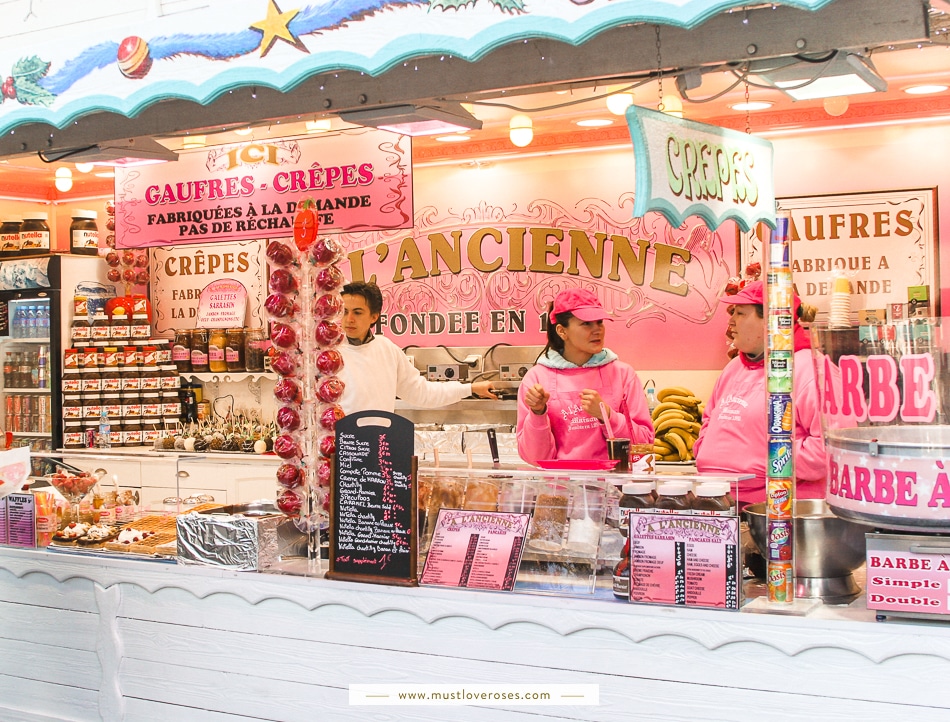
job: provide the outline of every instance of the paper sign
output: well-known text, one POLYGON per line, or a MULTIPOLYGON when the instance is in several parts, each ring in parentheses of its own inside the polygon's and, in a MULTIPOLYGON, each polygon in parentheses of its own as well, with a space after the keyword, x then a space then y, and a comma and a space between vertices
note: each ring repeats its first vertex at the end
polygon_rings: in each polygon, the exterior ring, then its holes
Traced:
POLYGON ((7 522, 8 544, 12 546, 25 547, 34 547, 36 538, 35 527, 35 501, 33 495, 29 493, 17 493, 6 496, 7 514, 7 522))
POLYGON ((530 514, 488 512, 465 510, 440 509, 420 584, 511 591, 514 586, 521 559, 530 518, 530 514))
MULTIPOLYGON (((935 553, 940 550, 939 541, 930 545, 931 553, 918 553, 910 550, 878 548, 889 543, 879 544, 869 536, 867 554, 867 581, 866 586, 867 608, 880 611, 917 614, 921 613, 950 615, 950 547, 946 547, 945 554, 935 553)), ((925 537, 910 537, 916 546, 927 546, 928 541, 925 537)))
POLYGON ((0 452, 0 498, 21 490, 29 477, 30 469, 30 447, 19 447, 8 451, 0 452))
POLYGON ((626 115, 635 151, 636 185, 633 215, 640 218, 650 210, 661 212, 675 228, 690 215, 700 216, 710 228, 715 229, 727 219, 734 219, 746 232, 761 221, 774 228, 776 224, 772 143, 745 133, 678 118, 632 104, 627 110, 626 115))
POLYGON ((739 517, 720 517, 632 512, 629 517, 631 565, 630 602, 716 608, 738 609, 740 592, 739 517))
POLYGON ((220 328, 243 327, 244 323, 247 299, 247 290, 241 282, 231 279, 221 279, 210 283, 200 292, 196 328, 220 328))

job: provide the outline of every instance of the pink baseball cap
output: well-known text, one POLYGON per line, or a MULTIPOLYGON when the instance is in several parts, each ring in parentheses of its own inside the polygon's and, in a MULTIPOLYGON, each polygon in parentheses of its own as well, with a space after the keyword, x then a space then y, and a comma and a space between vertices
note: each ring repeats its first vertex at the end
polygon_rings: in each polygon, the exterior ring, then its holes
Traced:
POLYGON ((555 299, 550 316, 551 323, 556 323, 556 316, 562 313, 569 312, 582 321, 591 322, 601 320, 611 320, 596 295, 590 291, 585 289, 574 288, 565 290, 559 293, 555 299))
MULTIPOLYGON (((753 281, 744 286, 736 293, 732 295, 724 295, 719 298, 720 302, 732 305, 745 305, 750 304, 765 305, 764 296, 765 290, 763 281, 753 281)), ((801 304, 801 300, 796 293, 793 297, 794 310, 796 314, 801 304)))

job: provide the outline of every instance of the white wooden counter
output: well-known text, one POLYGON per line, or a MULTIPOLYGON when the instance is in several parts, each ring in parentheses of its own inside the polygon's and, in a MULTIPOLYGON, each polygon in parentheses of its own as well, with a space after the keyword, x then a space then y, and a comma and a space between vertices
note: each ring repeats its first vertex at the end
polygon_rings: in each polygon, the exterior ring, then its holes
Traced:
POLYGON ((878 622, 862 608, 822 608, 808 618, 635 606, 617 602, 423 588, 395 588, 300 577, 247 574, 153 562, 73 556, 63 552, 0 548, 0 720, 304 720, 566 720, 801 720, 950 720, 950 624, 878 622), (599 684, 599 707, 349 707, 347 686, 353 683, 519 683, 599 684))

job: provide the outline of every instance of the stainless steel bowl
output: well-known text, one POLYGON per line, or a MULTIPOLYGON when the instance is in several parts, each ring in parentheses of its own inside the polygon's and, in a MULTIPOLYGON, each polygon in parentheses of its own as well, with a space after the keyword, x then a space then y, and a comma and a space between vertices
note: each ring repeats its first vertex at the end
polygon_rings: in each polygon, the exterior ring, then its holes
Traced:
MULTIPOLYGON (((860 591, 851 573, 865 562, 866 554, 865 534, 873 528, 842 519, 833 514, 823 499, 803 499, 796 501, 793 511, 795 552, 796 595, 802 597, 820 597, 826 601, 847 601, 857 595, 860 591)), ((746 506, 745 511, 753 540, 762 555, 767 558, 767 517, 764 503, 746 506)))

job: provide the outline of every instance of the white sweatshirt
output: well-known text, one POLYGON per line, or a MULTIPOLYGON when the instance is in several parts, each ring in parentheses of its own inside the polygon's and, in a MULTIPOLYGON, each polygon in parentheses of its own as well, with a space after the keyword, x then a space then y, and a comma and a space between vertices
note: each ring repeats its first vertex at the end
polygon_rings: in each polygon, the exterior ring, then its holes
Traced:
POLYGON ((433 408, 451 404, 471 395, 471 385, 453 381, 429 382, 422 376, 402 350, 388 338, 376 335, 370 342, 360 345, 352 345, 345 341, 338 348, 344 360, 344 367, 339 375, 345 384, 345 390, 339 404, 347 414, 365 410, 378 410, 393 413, 396 397, 416 407, 433 408))

